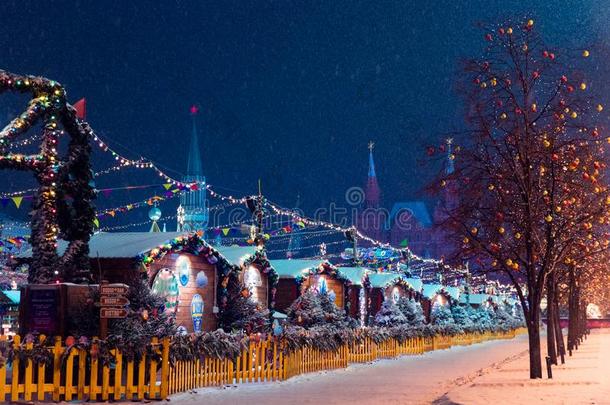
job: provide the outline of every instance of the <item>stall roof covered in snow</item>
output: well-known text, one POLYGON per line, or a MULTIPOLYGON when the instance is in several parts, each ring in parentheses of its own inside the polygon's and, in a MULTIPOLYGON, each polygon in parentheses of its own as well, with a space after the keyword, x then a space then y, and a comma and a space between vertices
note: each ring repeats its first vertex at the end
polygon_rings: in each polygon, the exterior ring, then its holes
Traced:
POLYGON ((398 283, 402 278, 400 274, 394 273, 373 273, 368 276, 371 286, 375 288, 383 288, 388 286, 394 284, 398 283))
POLYGON ((423 287, 423 282, 421 279, 417 278, 410 278, 404 277, 405 282, 410 285, 413 290, 419 292, 421 292, 423 287))
POLYGON ((488 301, 489 297, 491 297, 487 294, 467 294, 465 293, 460 296, 459 302, 463 304, 467 303, 469 300, 470 304, 477 305, 481 305, 487 301, 488 301))
POLYGON ((337 270, 341 275, 349 280, 352 285, 358 286, 362 286, 362 281, 364 277, 370 270, 366 268, 362 267, 338 267, 337 270))
MULTIPOLYGON (((164 244, 169 243, 175 238, 194 235, 193 234, 180 232, 119 232, 113 233, 101 232, 91 236, 89 244, 90 254, 91 257, 109 258, 134 258, 164 244)), ((256 247, 252 246, 245 247, 229 246, 211 246, 216 250, 231 264, 238 265, 242 264, 244 259, 254 255, 256 251, 256 247)), ((62 255, 69 244, 63 240, 58 240, 58 253, 62 255)), ((28 258, 32 258, 32 250, 28 249, 18 257, 28 258)))
POLYGON ((458 287, 452 286, 448 286, 444 287, 444 289, 451 298, 455 300, 459 300, 460 294, 460 290, 458 287))
POLYGON ((424 284, 422 290, 422 295, 427 298, 430 299, 432 298, 440 292, 442 292, 444 286, 441 284, 424 284))
POLYGON ((20 291, 18 290, 2 290, 4 291, 0 291, 0 293, 4 295, 7 299, 8 303, 12 305, 19 305, 20 303, 20 291))
POLYGON ((295 278, 303 275, 307 270, 318 267, 322 264, 327 262, 325 260, 317 259, 282 259, 280 260, 270 260, 271 266, 273 267, 280 278, 295 278))
POLYGON ((229 263, 235 264, 242 265, 244 261, 256 254, 257 248, 254 246, 213 246, 213 248, 226 258, 229 263))

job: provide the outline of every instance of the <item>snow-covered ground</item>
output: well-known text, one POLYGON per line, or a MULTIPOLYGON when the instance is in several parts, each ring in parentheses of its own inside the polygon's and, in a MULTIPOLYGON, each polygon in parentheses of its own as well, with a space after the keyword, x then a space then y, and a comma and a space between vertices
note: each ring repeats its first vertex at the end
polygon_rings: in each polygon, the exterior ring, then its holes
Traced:
POLYGON ((481 376, 468 383, 450 390, 439 403, 482 404, 610 404, 610 329, 595 330, 573 355, 566 358, 566 364, 553 367, 553 379, 531 380, 527 379, 528 361, 527 353, 486 372, 481 376))
POLYGON ((301 375, 283 382, 250 384, 217 388, 200 389, 195 393, 184 393, 172 396, 171 401, 188 404, 203 403, 207 405, 222 404, 391 404, 430 403, 441 397, 457 384, 469 380, 480 373, 482 369, 503 361, 508 357, 518 355, 527 349, 526 336, 521 335, 514 339, 491 341, 469 346, 460 346, 445 350, 430 352, 420 356, 405 356, 395 359, 377 361, 373 364, 363 364, 351 365, 346 369, 301 375))
POLYGON ((480 344, 426 353, 421 356, 405 356, 397 359, 377 361, 373 364, 351 365, 346 369, 303 375, 279 383, 263 383, 201 389, 194 393, 184 393, 172 396, 172 402, 188 404, 203 403, 207 405, 222 404, 428 404, 521 404, 537 403, 558 404, 610 404, 610 331, 601 332, 596 331, 564 365, 554 368, 554 380, 528 380, 527 357, 527 335, 521 335, 514 339, 485 342, 480 344))

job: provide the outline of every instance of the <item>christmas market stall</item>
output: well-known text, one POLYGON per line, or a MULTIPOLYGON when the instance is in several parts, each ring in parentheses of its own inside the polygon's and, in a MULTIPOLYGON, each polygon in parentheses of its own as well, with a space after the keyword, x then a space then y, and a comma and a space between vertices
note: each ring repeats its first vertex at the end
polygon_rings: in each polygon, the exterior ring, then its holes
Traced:
MULTIPOLYGON (((135 232, 131 233, 99 233, 92 236, 90 241, 91 263, 96 281, 103 280, 112 283, 123 283, 130 286, 137 285, 136 280, 146 280, 153 293, 165 299, 165 307, 159 310, 175 313, 176 323, 187 331, 210 331, 217 329, 219 318, 227 305, 231 304, 228 300, 228 286, 231 279, 238 279, 250 295, 265 308, 271 303, 272 296, 269 292, 270 279, 273 286, 276 278, 263 252, 259 252, 255 246, 242 247, 211 246, 196 233, 166 232, 135 232)), ((83 295, 90 291, 89 286, 74 286, 81 287, 78 291, 71 289, 66 299, 73 302, 67 307, 74 307, 79 290, 83 295)), ((66 243, 60 240, 58 244, 58 251, 65 249, 66 243)))
POLYGON ((361 325, 364 325, 366 321, 367 309, 367 292, 364 286, 366 275, 370 270, 364 267, 358 266, 356 267, 338 267, 337 270, 344 278, 348 279, 350 283, 347 287, 346 297, 347 295, 346 309, 349 316, 360 321, 361 325))
POLYGON ((20 290, 4 290, 0 292, 0 323, 2 330, 0 331, 0 335, 8 335, 15 334, 18 329, 18 319, 20 300, 20 290))
POLYGON ((422 289, 422 297, 421 304, 427 320, 430 321, 431 312, 434 305, 439 305, 446 306, 450 305, 454 302, 458 302, 460 297, 460 291, 458 287, 445 286, 441 284, 428 284, 424 283, 422 289))
POLYGON ((367 275, 368 296, 369 296, 368 314, 374 317, 380 309, 384 301, 391 300, 396 304, 403 297, 410 298, 420 302, 423 283, 420 279, 414 278, 408 278, 401 274, 397 273, 388 273, 371 273, 367 275))
POLYGON ((346 296, 348 289, 347 287, 351 284, 350 280, 332 264, 326 260, 300 259, 289 259, 287 260, 271 260, 271 266, 279 276, 279 279, 276 296, 276 303, 275 308, 279 311, 283 312, 304 292, 310 289, 317 292, 324 292, 334 299, 334 303, 340 308, 345 308, 347 300, 346 296))

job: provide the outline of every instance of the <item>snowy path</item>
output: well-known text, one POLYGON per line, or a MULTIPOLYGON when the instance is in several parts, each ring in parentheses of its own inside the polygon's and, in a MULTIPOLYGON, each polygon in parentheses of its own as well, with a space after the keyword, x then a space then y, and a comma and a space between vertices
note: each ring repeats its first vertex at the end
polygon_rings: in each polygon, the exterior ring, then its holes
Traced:
POLYGON ((526 355, 521 356, 517 359, 506 363, 469 383, 451 390, 439 403, 478 404, 610 404, 610 329, 595 330, 572 357, 566 357, 566 364, 553 368, 553 379, 531 380, 527 379, 528 359, 526 355))
POLYGON ((213 388, 201 389, 196 393, 185 393, 172 396, 171 401, 183 404, 205 403, 206 405, 223 404, 363 404, 425 404, 430 403, 443 396, 452 388, 471 380, 484 369, 527 351, 527 335, 521 335, 514 339, 508 340, 490 341, 470 346, 460 346, 445 350, 430 352, 420 356, 407 356, 389 360, 381 360, 372 364, 351 365, 346 369, 302 375, 283 382, 271 383, 246 384, 224 388, 213 388))

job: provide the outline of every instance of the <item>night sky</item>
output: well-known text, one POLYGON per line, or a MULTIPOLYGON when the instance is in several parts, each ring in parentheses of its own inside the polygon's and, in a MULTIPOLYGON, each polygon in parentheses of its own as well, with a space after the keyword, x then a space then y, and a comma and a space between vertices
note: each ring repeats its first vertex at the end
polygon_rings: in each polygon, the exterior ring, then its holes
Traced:
MULTIPOLYGON (((254 193, 260 176, 266 196, 288 207, 293 205, 299 192, 306 213, 333 201, 342 202, 346 188, 364 183, 367 171, 367 142, 374 140, 378 176, 385 204, 418 198, 418 192, 429 177, 420 165, 427 144, 438 143, 445 132, 462 128, 461 103, 453 88, 460 59, 481 54, 484 45, 481 32, 474 25, 479 21, 499 21, 512 16, 532 16, 549 42, 566 46, 605 42, 610 7, 603 2, 571 1, 337 1, 64 1, 3 1, 0 19, 0 70, 47 76, 64 84, 71 100, 87 97, 89 123, 111 145, 128 157, 146 156, 179 174, 185 170, 190 131, 189 105, 200 104, 199 122, 204 170, 209 182, 220 191, 240 195, 254 193)), ((159 182, 152 173, 130 171, 99 180, 100 187, 159 182)), ((25 176, 2 179, 0 191, 18 190, 35 184, 25 176)), ((98 202, 99 207, 108 207, 146 194, 122 194, 98 202)), ((19 111, 14 101, 0 102, 0 117, 5 121, 19 111)), ((96 149, 95 170, 111 166, 109 158, 96 149)), ((145 218, 145 211, 121 218, 124 223, 145 218)), ((173 212, 176 203, 170 203, 166 211, 173 212)))

